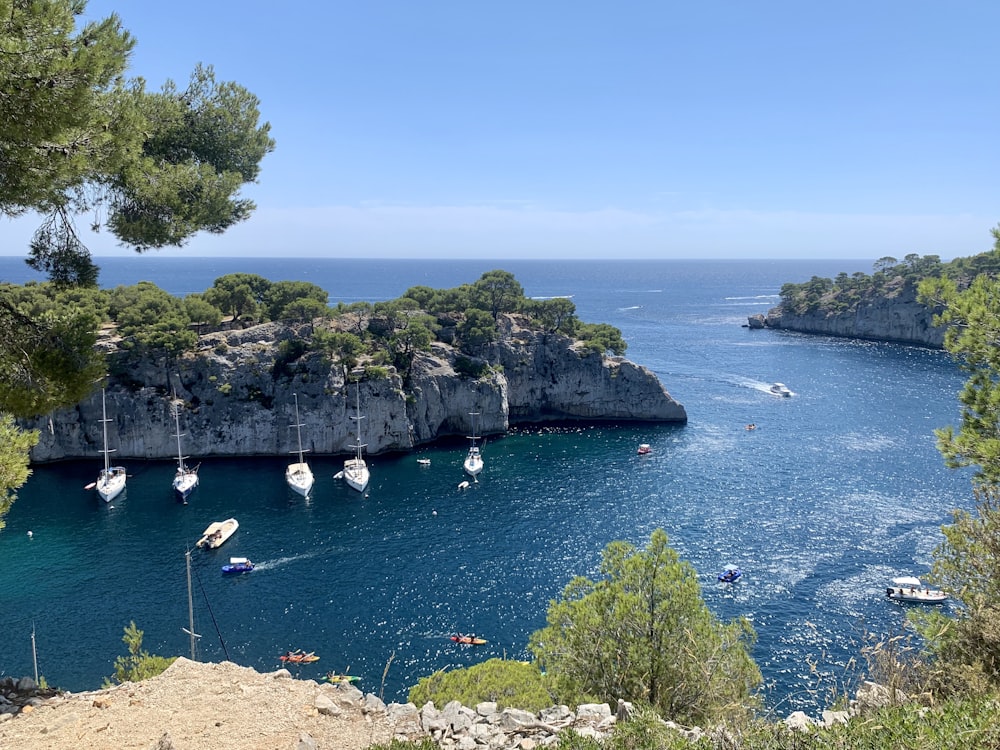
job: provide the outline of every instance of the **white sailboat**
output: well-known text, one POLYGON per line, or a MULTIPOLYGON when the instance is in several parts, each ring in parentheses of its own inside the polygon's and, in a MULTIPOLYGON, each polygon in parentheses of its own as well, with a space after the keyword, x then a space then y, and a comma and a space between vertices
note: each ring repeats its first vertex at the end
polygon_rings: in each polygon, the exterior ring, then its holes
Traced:
POLYGON ((484 464, 480 450, 477 444, 476 427, 476 417, 480 414, 477 412, 469 412, 472 419, 472 435, 469 436, 471 443, 468 453, 463 463, 463 467, 466 473, 474 478, 482 471, 484 464))
POLYGON ((181 437, 185 434, 180 432, 179 417, 181 402, 175 399, 171 404, 175 422, 177 446, 177 456, 178 466, 172 484, 173 488, 182 502, 187 505, 187 498, 199 484, 198 467, 190 468, 186 464, 181 445, 181 437))
POLYGON ((108 434, 107 425, 111 420, 107 418, 105 389, 102 389, 102 416, 103 440, 104 468, 100 472, 95 486, 100 496, 105 502, 109 502, 119 495, 126 487, 126 471, 123 466, 110 466, 110 454, 114 449, 108 449, 108 434))
POLYGON ((362 449, 366 444, 361 443, 361 431, 360 424, 363 417, 360 413, 359 386, 356 392, 356 415, 350 418, 356 422, 356 442, 354 446, 357 452, 355 457, 345 460, 344 465, 343 476, 348 485, 359 492, 364 492, 370 480, 370 473, 366 463, 362 456, 362 449))
POLYGON ((314 477, 308 464, 304 461, 301 434, 301 424, 299 417, 297 394, 294 394, 295 402, 295 412, 296 422, 294 426, 297 430, 298 442, 298 462, 289 464, 286 470, 286 481, 293 490, 303 496, 308 496, 314 484, 314 477))

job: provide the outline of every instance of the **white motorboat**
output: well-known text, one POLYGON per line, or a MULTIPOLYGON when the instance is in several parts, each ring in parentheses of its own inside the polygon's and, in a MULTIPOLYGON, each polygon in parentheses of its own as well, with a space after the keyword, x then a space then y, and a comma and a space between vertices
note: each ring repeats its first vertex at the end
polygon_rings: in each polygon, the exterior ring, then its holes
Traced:
POLYGON ((789 397, 793 395, 793 393, 785 384, 778 382, 774 382, 770 387, 770 392, 780 396, 789 397))
POLYGON ((175 421, 178 466, 172 484, 173 489, 183 503, 187 505, 187 498, 199 483, 198 466, 191 468, 185 464, 185 458, 181 446, 181 437, 185 434, 180 432, 179 417, 181 402, 175 399, 172 404, 172 409, 175 421))
POLYGON ((297 431, 298 447, 298 462, 290 463, 286 469, 286 481, 291 489, 303 496, 308 496, 314 484, 314 477, 310 468, 304 460, 301 436, 301 424, 299 417, 297 394, 294 394, 295 402, 295 427, 297 431))
POLYGON ((923 584, 919 578, 911 576, 900 576, 892 579, 892 586, 886 588, 886 594, 888 598, 896 601, 917 603, 936 604, 944 602, 948 597, 943 591, 931 589, 923 584))
POLYGON ((214 549, 219 547, 232 536, 239 527, 238 521, 234 518, 230 518, 223 521, 212 522, 205 530, 202 536, 196 544, 197 547, 214 549))
POLYGON ((99 473, 95 486, 100 496, 105 502, 109 502, 119 495, 126 487, 126 471, 123 466, 110 466, 110 454, 115 450, 108 447, 108 434, 107 425, 111 420, 107 417, 105 389, 102 389, 102 416, 104 467, 99 473))
POLYGON ((472 419, 472 433, 469 437, 471 444, 466 457, 463 462, 463 467, 466 473, 475 478, 484 469, 484 462, 479 448, 477 444, 476 425, 475 418, 480 413, 474 412, 469 412, 472 419))
POLYGON ((362 456, 362 448, 366 447, 361 441, 361 431, 360 424, 363 417, 360 413, 359 386, 356 392, 356 415, 350 418, 356 422, 356 444, 352 447, 356 448, 356 456, 344 461, 343 477, 349 486, 360 492, 364 492, 370 480, 370 473, 366 463, 362 456))

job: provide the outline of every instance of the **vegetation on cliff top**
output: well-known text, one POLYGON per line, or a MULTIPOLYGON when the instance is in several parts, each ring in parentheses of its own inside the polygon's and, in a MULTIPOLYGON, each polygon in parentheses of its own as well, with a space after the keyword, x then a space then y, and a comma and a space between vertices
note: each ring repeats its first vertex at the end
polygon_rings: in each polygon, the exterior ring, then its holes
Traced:
POLYGON ((849 275, 844 271, 833 279, 815 276, 806 282, 784 284, 780 290, 781 309, 796 316, 819 312, 832 315, 853 313, 859 306, 880 298, 893 298, 905 291, 915 292, 919 284, 926 279, 937 278, 949 279, 960 289, 967 288, 979 274, 994 277, 1000 274, 1000 230, 993 229, 996 245, 993 250, 970 257, 957 258, 949 262, 942 262, 937 255, 907 254, 901 261, 889 256, 881 258, 874 263, 872 275, 859 272, 849 275))
MULTIPOLYGON (((177 298, 149 282, 109 289, 34 282, 24 285, 0 284, 0 323, 6 335, 0 337, 0 361, 11 375, 0 383, 0 413, 29 418, 80 402, 108 370, 127 383, 136 359, 163 358, 170 362, 197 350, 200 337, 225 325, 231 329, 274 320, 290 323, 295 336, 281 340, 272 370, 274 379, 291 377, 306 359, 317 356, 349 372, 363 364, 368 377, 375 377, 394 367, 407 388, 415 356, 438 340, 455 347, 459 353, 455 366, 459 374, 478 378, 490 369, 489 347, 503 336, 503 316, 513 316, 521 326, 575 338, 585 352, 623 354, 627 348, 619 329, 605 324, 587 324, 577 318, 573 301, 563 298, 540 300, 529 299, 513 275, 500 269, 484 273, 478 281, 451 289, 411 288, 396 300, 330 305, 327 292, 313 283, 298 281, 271 281, 255 274, 239 273, 219 277, 205 292, 177 298), (107 356, 95 348, 100 331, 107 356)), ((26 481, 27 454, 35 440, 30 432, 21 439, 5 441, 0 449, 0 496, 9 507, 13 492, 26 481)), ((18 435, 13 421, 1 428, 18 435)))

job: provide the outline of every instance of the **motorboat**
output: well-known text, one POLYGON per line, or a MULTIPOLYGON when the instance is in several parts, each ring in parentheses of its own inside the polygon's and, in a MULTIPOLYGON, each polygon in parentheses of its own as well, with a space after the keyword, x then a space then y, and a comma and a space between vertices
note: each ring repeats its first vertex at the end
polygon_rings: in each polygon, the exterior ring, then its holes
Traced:
POLYGON ((359 387, 356 392, 356 414, 350 418, 356 422, 356 441, 354 447, 357 454, 344 462, 343 477, 350 487, 360 492, 364 492, 369 483, 370 473, 366 463, 362 456, 362 449, 366 446, 361 441, 361 421, 364 417, 360 413, 359 387))
POLYGON ((314 477, 310 468, 304 460, 301 436, 301 430, 302 424, 299 419, 297 394, 294 394, 295 404, 295 427, 297 431, 298 445, 298 461, 287 465, 285 477, 287 483, 292 490, 303 496, 308 496, 314 484, 314 477))
POLYGON ((418 465, 425 466, 429 466, 431 463, 431 459, 427 458, 418 458, 417 461, 418 465))
POLYGON ((239 527, 238 521, 234 518, 230 518, 223 521, 212 522, 205 530, 202 536, 196 544, 196 547, 214 549, 220 546, 232 536, 239 527))
POLYGON ((794 394, 784 383, 776 382, 770 386, 770 393, 784 397, 790 397, 794 394))
POLYGON ((652 452, 651 444, 643 443, 638 446, 637 453, 639 455, 646 455, 652 452))
POLYGON ((99 473, 98 479, 92 486, 96 488, 99 495, 106 503, 110 502, 125 490, 127 478, 125 467, 110 465, 110 455, 115 449, 108 448, 108 432, 107 425, 111 420, 107 417, 105 389, 102 389, 102 418, 104 467, 99 473))
POLYGON ((199 485, 198 466, 191 468, 185 464, 185 458, 181 446, 181 438, 183 434, 180 430, 179 420, 180 402, 175 400, 172 405, 172 409, 175 421, 178 466, 173 480, 172 486, 178 497, 185 505, 191 492, 199 485))
POLYGON ((468 436, 471 442, 469 450, 466 457, 463 462, 463 467, 465 472, 474 478, 483 470, 484 464, 480 449, 477 444, 475 417, 478 416, 478 412, 469 412, 472 419, 472 435, 468 436))
POLYGON ((732 583, 739 579, 742 575, 741 569, 735 565, 727 565, 721 573, 717 577, 718 581, 726 583, 732 583))
POLYGON ((892 579, 892 586, 886 588, 886 596, 894 601, 933 604, 945 602, 947 596, 943 591, 932 589, 924 585, 918 577, 910 576, 901 576, 892 579))
POLYGON ((254 570, 254 565, 247 557, 231 557, 229 564, 223 565, 221 569, 223 574, 239 574, 249 572, 254 570))

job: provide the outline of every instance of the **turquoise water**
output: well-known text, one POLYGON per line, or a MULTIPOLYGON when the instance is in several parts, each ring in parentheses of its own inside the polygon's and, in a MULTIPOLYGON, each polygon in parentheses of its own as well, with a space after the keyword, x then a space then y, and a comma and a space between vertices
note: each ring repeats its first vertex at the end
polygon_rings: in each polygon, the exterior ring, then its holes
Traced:
MULTIPOLYGON (((444 442, 409 456, 371 456, 371 485, 365 498, 333 478, 344 457, 310 456, 317 483, 311 500, 288 491, 282 473, 288 458, 228 460, 201 458, 201 484, 185 507, 171 498, 172 463, 121 459, 131 473, 126 494, 107 507, 82 487, 95 478, 101 457, 36 468, 0 535, 0 672, 31 675, 31 629, 35 627, 40 672, 53 683, 75 691, 97 686, 122 650, 122 627, 135 620, 151 653, 188 655, 185 553, 211 521, 236 516, 241 528, 220 551, 194 550, 197 656, 270 670, 289 647, 314 650, 322 660, 299 668, 303 678, 345 668, 363 677, 362 688, 399 701, 421 675, 498 656, 525 658, 528 635, 545 624, 546 607, 575 574, 595 575, 601 549, 614 538, 642 545, 658 526, 698 572, 707 604, 723 619, 745 614, 759 631, 754 655, 766 676, 766 703, 783 713, 817 706, 816 691, 843 682, 865 632, 897 633, 904 609, 884 599, 884 583, 896 573, 924 574, 951 508, 970 506, 968 475, 944 469, 931 430, 956 421, 962 376, 946 354, 916 348, 742 328, 747 315, 774 306, 781 283, 871 268, 866 262, 697 262, 311 261, 132 258, 101 260, 106 287, 148 279, 177 294, 204 290, 217 275, 239 270, 275 279, 306 278, 329 289, 332 301, 392 299, 413 285, 453 287, 496 267, 513 272, 531 296, 572 295, 581 319, 618 326, 629 345, 628 357, 651 368, 689 412, 688 425, 560 427, 514 431, 486 439, 481 481, 460 492, 465 442, 444 442), (231 556, 248 556, 259 565, 252 574, 223 578, 219 568, 231 556), (447 638, 454 631, 475 632, 490 640, 484 647, 459 647, 447 638), (714 577, 728 562, 740 565, 745 574, 737 585, 718 584, 714 577), (770 382, 784 381, 797 395, 784 400, 767 392, 770 382), (652 443, 652 455, 636 456, 639 442, 652 443)), ((21 281, 25 275, 11 260, 0 261, 0 278, 21 281)))

